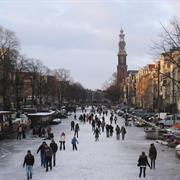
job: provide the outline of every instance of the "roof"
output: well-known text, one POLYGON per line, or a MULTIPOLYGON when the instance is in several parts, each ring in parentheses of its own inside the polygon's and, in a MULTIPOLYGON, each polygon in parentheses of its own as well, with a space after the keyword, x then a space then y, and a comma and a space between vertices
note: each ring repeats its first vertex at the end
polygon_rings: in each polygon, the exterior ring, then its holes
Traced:
POLYGON ((12 114, 12 112, 10 111, 0 111, 0 114, 12 114))
POLYGON ((49 116, 55 113, 55 111, 50 111, 52 112, 45 112, 31 113, 27 115, 29 116, 49 116))

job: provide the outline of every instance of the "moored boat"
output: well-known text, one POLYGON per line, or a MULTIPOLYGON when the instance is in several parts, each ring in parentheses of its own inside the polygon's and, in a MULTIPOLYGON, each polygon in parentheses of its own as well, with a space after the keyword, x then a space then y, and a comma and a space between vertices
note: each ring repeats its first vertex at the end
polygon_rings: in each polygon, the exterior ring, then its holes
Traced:
POLYGON ((178 145, 177 145, 175 149, 177 157, 179 157, 180 159, 180 144, 178 145))
POLYGON ((147 139, 155 140, 158 139, 158 129, 154 127, 147 127, 149 128, 145 128, 144 133, 145 131, 145 135, 147 139))

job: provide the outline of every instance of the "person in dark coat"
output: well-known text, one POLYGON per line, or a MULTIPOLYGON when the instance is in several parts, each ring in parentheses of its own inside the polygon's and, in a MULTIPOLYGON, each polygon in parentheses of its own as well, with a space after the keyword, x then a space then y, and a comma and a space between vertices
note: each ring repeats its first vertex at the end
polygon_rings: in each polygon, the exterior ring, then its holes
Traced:
POLYGON ((149 157, 151 161, 151 170, 152 168, 155 169, 155 162, 157 155, 157 151, 155 146, 153 145, 155 144, 151 144, 149 150, 149 157))
POLYGON ((48 170, 48 168, 49 166, 51 171, 52 169, 52 158, 53 152, 51 148, 46 144, 45 147, 45 155, 46 169, 46 173, 48 170))
POLYGON ((78 122, 75 126, 74 135, 75 137, 76 135, 78 139, 78 133, 80 129, 79 126, 78 122))
POLYGON ((56 153, 58 149, 58 147, 57 142, 56 144, 54 140, 52 140, 52 143, 51 141, 50 146, 52 150, 53 156, 52 154, 53 160, 53 166, 57 165, 56 164, 56 153))
POLYGON ((124 126, 121 127, 122 140, 124 140, 126 132, 126 130, 124 126))
POLYGON ((71 131, 74 131, 75 122, 73 121, 71 121, 71 131))
POLYGON ((106 136, 109 137, 110 127, 107 123, 106 126, 106 136))
POLYGON ((117 125, 115 129, 116 133, 116 137, 118 141, 120 139, 120 135, 121 131, 120 127, 117 125))
POLYGON ((99 139, 99 137, 100 131, 97 127, 94 132, 95 137, 95 141, 98 141, 99 139))
POLYGON ((37 151, 37 155, 38 154, 40 150, 40 152, 41 166, 43 166, 45 167, 46 162, 45 164, 45 148, 46 142, 45 141, 43 142, 42 143, 39 147, 37 151))
POLYGON ((30 149, 29 151, 28 149, 27 154, 24 159, 23 166, 24 168, 26 164, 26 168, 27 180, 32 179, 33 171, 33 167, 35 160, 33 154, 32 156, 30 149))
POLYGON ((147 157, 145 153, 146 152, 141 152, 143 153, 139 156, 138 163, 139 168, 140 166, 139 178, 141 178, 142 172, 143 170, 143 176, 145 179, 146 175, 146 166, 148 165, 150 167, 147 157))

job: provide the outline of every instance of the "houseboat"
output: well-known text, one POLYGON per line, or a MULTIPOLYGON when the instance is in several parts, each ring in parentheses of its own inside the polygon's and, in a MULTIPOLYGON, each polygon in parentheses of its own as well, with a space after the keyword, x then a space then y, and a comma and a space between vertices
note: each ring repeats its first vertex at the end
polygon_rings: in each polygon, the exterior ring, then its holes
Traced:
POLYGON ((31 127, 33 128, 34 126, 38 126, 47 125, 51 123, 54 117, 55 111, 50 111, 52 112, 42 112, 32 113, 28 114, 28 117, 31 121, 31 127))

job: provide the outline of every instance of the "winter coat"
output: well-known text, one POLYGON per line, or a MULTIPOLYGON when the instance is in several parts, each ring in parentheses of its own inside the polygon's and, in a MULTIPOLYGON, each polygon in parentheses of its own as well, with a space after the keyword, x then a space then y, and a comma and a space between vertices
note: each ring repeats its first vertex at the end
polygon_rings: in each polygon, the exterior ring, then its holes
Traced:
POLYGON ((142 166, 146 167, 148 165, 150 167, 148 160, 146 155, 140 155, 139 159, 138 160, 138 166, 142 166))
POLYGON ((119 127, 117 125, 116 129, 115 129, 117 134, 120 134, 121 131, 119 127))
POLYGON ((39 150, 41 154, 44 154, 45 150, 45 148, 43 144, 41 144, 38 149, 37 152, 38 154, 39 150))
POLYGON ((78 143, 77 139, 74 137, 71 142, 71 144, 75 144, 78 143))
POLYGON ((61 135, 60 140, 60 142, 65 142, 65 135, 61 135))
POLYGON ((155 147, 156 146, 151 146, 149 150, 149 157, 152 159, 156 159, 157 155, 157 151, 155 147))
POLYGON ((80 129, 78 124, 76 124, 75 129, 76 132, 80 131, 78 130, 80 129))
POLYGON ((58 149, 58 145, 54 142, 51 142, 50 145, 51 148, 53 153, 56 153, 58 149))
POLYGON ((45 149, 45 158, 49 158, 52 157, 53 152, 51 148, 49 147, 45 149))
POLYGON ((34 156, 31 154, 27 154, 24 159, 24 161, 23 166, 28 165, 29 165, 33 166, 35 161, 34 156))

